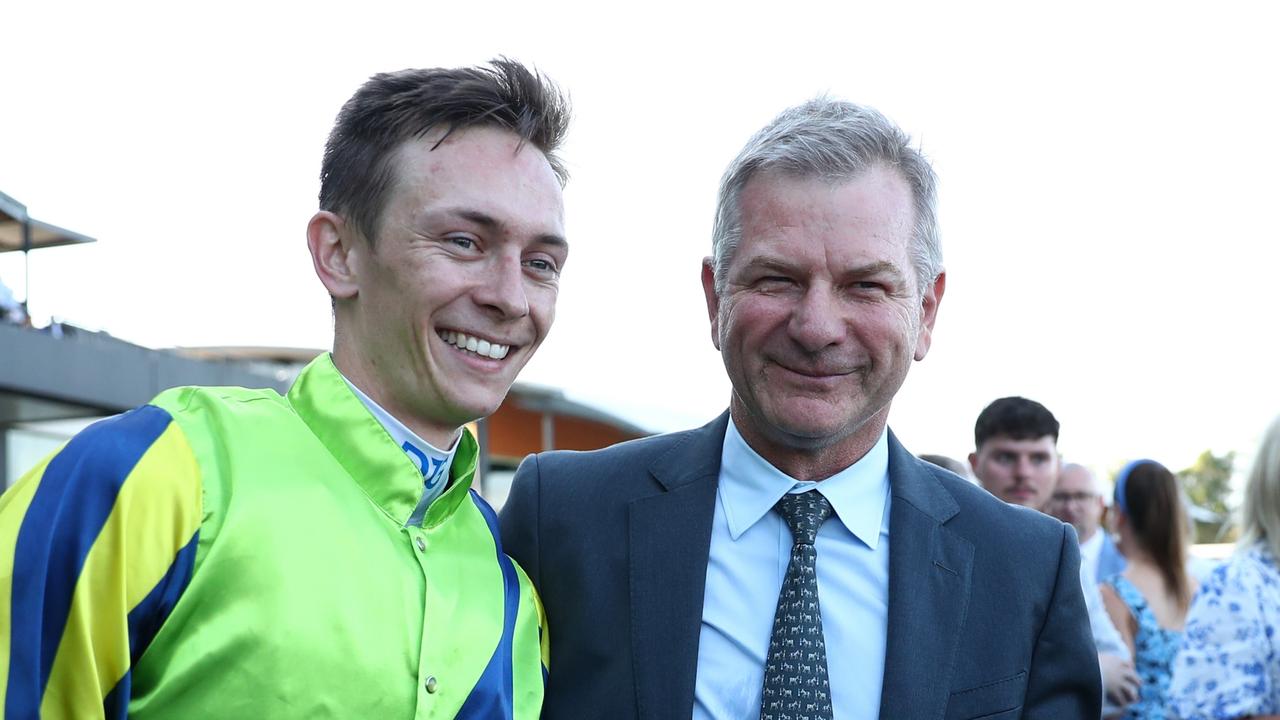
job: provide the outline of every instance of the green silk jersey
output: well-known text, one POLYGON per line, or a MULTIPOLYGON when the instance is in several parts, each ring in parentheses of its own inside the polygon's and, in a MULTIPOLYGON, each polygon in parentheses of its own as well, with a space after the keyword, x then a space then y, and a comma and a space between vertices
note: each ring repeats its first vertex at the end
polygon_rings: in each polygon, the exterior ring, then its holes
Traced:
POLYGON ((326 353, 308 365, 285 397, 272 391, 187 387, 164 392, 148 405, 89 427, 0 497, 0 704, 6 718, 502 718, 534 720, 540 711, 548 653, 542 608, 527 577, 502 551, 493 510, 471 489, 478 447, 468 432, 459 443, 447 491, 430 505, 420 523, 409 520, 424 490, 422 473, 351 391, 326 353))

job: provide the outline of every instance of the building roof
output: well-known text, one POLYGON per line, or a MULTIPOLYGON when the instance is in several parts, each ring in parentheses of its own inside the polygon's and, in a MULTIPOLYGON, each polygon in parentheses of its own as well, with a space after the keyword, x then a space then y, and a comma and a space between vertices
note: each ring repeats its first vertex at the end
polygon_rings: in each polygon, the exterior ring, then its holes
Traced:
POLYGON ((24 250, 23 226, 25 222, 30 228, 30 249, 35 249, 96 242, 94 238, 29 217, 26 206, 0 191, 0 253, 24 250))

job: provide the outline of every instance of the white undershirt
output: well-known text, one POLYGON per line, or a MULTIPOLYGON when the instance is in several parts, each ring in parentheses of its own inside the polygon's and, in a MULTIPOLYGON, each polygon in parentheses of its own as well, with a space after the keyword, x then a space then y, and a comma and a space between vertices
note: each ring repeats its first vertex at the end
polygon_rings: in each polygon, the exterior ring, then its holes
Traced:
POLYGON ((423 494, 406 524, 411 526, 420 525, 428 507, 447 487, 450 468, 458 447, 458 438, 448 450, 441 450, 422 439, 343 376, 344 380, 356 396, 385 429, 393 441, 403 449, 422 474, 424 481, 423 494))

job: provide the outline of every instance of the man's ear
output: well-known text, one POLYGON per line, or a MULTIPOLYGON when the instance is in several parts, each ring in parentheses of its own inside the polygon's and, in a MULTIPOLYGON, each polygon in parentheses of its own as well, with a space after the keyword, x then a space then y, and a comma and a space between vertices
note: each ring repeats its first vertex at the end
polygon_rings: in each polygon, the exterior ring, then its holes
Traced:
POLYGON ((352 254, 352 233, 342 217, 328 211, 319 211, 310 220, 307 227, 307 241, 316 274, 333 299, 349 299, 357 295, 359 286, 357 272, 358 264, 352 254))
POLYGON ((712 341, 717 350, 720 350, 719 331, 719 299, 716 293, 712 257, 705 257, 702 262, 701 278, 709 316, 712 341))
POLYGON ((939 273, 929 288, 923 293, 921 301, 921 319, 914 357, 917 362, 924 359, 931 345, 932 333, 937 316, 938 309, 942 300, 946 286, 946 273, 944 271, 939 273))

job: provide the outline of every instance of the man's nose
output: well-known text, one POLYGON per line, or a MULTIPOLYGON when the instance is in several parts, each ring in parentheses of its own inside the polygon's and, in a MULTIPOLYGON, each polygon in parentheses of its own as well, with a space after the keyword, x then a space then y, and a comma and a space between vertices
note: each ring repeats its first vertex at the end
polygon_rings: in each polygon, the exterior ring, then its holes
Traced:
POLYGON ((524 268, 520 257, 508 255, 495 256, 486 274, 476 280, 476 285, 472 295, 475 301, 502 319, 513 319, 523 317, 529 314, 529 307, 524 280, 524 268))
POLYGON ((1031 459, 1027 457, 1020 457, 1015 464, 1016 473, 1019 478, 1025 478, 1030 476, 1033 471, 1033 464, 1031 459))
POLYGON ((798 300, 790 318, 789 331, 792 338, 808 352, 816 352, 841 341, 845 331, 841 304, 830 285, 818 283, 808 286, 798 300))

